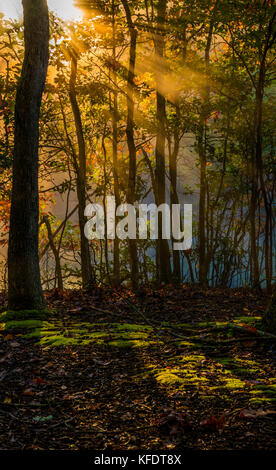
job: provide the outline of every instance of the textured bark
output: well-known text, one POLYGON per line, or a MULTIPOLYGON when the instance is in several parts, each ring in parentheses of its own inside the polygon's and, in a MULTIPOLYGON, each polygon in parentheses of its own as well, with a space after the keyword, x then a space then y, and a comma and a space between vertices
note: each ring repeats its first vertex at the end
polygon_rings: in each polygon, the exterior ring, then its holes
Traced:
POLYGON ((24 20, 25 56, 20 80, 17 89, 15 113, 15 134, 13 172, 13 182, 11 207, 9 243, 8 258, 9 308, 14 310, 27 309, 40 309, 44 307, 44 302, 40 276, 38 249, 38 230, 39 210, 38 187, 38 155, 39 133, 39 120, 41 101, 46 79, 49 53, 49 20, 47 4, 45 0, 23 0, 24 20))
MULTIPOLYGON (((120 200, 119 179, 118 174, 119 170, 118 161, 118 93, 116 88, 113 95, 113 103, 111 104, 112 120, 112 145, 113 167, 114 188, 114 192, 116 207, 120 206, 120 200)), ((113 282, 114 286, 120 286, 120 254, 119 250, 120 246, 120 242, 116 233, 115 236, 113 250, 113 282)), ((112 22, 113 44, 113 59, 115 64, 116 58, 116 33, 115 10, 115 4, 114 0, 112 0, 112 22)), ((117 84, 117 76, 115 70, 111 72, 113 81, 116 86, 117 84)), ((117 225, 119 219, 115 216, 115 225, 117 225)))
MULTIPOLYGON (((126 132, 129 155, 129 169, 127 195, 127 203, 133 205, 135 202, 136 176, 136 149, 134 137, 134 83, 136 59, 137 31, 133 23, 130 10, 129 5, 127 0, 121 0, 124 7, 127 20, 130 37, 130 48, 129 65, 127 83, 127 123, 126 132)), ((128 239, 129 249, 132 287, 136 290, 138 288, 139 278, 139 269, 137 247, 136 240, 128 239)))
POLYGON ((58 289, 60 292, 63 291, 63 281, 61 264, 60 262, 59 249, 57 249, 55 244, 51 226, 48 216, 45 216, 44 219, 43 219, 47 229, 48 237, 50 246, 55 259, 55 274, 58 284, 58 289))
MULTIPOLYGON (((255 96, 255 120, 254 124, 255 142, 255 152, 253 152, 253 159, 255 156, 255 163, 260 183, 261 193, 263 199, 266 216, 265 225, 265 238, 264 242, 265 254, 265 261, 266 281, 267 291, 270 295, 272 291, 272 239, 272 233, 273 229, 272 225, 272 209, 271 205, 272 201, 269 201, 268 193, 266 186, 263 165, 263 147, 262 143, 263 137, 263 103, 265 87, 266 73, 266 59, 269 49, 271 49, 276 39, 275 25, 276 13, 274 13, 268 25, 265 45, 260 60, 260 65, 255 96)), ((260 290, 259 279, 254 280, 254 283, 260 290)))
POLYGON ((84 215, 86 204, 86 149, 83 131, 81 116, 77 100, 76 89, 77 65, 77 58, 72 52, 71 65, 71 72, 69 88, 69 95, 76 129, 78 144, 78 158, 74 163, 77 176, 77 184, 78 212, 80 231, 80 236, 81 248, 80 252, 81 256, 81 265, 82 283, 84 290, 92 286, 94 282, 94 278, 89 247, 89 242, 85 235, 84 231, 86 220, 84 215))
POLYGON ((263 321, 263 325, 265 329, 273 333, 276 333, 276 290, 274 290, 274 294, 272 296, 267 309, 264 315, 263 321))
MULTIPOLYGON (((166 183, 165 160, 165 148, 166 134, 165 130, 166 120, 166 100, 164 96, 163 75, 162 67, 158 70, 163 61, 165 45, 164 36, 164 27, 167 4, 167 0, 159 0, 157 6, 157 12, 156 31, 154 40, 156 60, 158 65, 156 75, 157 101, 156 110, 157 124, 156 147, 156 170, 155 175, 157 200, 156 201, 157 206, 166 202, 166 183)), ((157 251, 156 255, 157 261, 158 281, 168 283, 171 279, 171 274, 170 253, 168 241, 162 238, 162 221, 161 214, 159 214, 158 221, 158 230, 157 251)))
MULTIPOLYGON (((180 138, 179 133, 177 129, 175 129, 174 134, 174 145, 173 149, 169 151, 169 163, 170 185, 171 212, 172 214, 172 204, 179 204, 179 199, 177 189, 177 159, 179 151, 180 143, 180 138)), ((180 283, 181 277, 180 254, 178 250, 173 250, 173 280, 180 283)), ((176 114, 178 122, 180 121, 180 110, 179 105, 176 105, 176 114)), ((181 230, 182 228, 182 224, 181 222, 181 230)))
MULTIPOLYGON (((213 17, 211 20, 205 50, 205 71, 207 80, 207 84, 203 87, 202 94, 202 106, 199 125, 198 143, 200 166, 200 186, 199 209, 199 235, 198 233, 199 241, 199 283, 203 286, 207 285, 208 267, 208 262, 206 254, 207 243, 206 236, 206 202, 207 188, 206 165, 207 161, 206 152, 206 123, 209 113, 209 97, 210 93, 208 80, 209 72, 210 55, 212 36, 213 38, 214 22, 213 17)), ((216 5, 217 7, 218 2, 217 0, 216 5)))

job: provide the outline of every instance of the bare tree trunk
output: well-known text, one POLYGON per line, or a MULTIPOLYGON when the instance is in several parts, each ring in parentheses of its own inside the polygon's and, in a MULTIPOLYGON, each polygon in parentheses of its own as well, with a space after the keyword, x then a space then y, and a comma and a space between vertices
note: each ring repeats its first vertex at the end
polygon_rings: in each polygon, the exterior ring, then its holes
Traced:
POLYGON ((272 296, 267 309, 264 315, 263 322, 263 324, 265 328, 273 333, 276 333, 276 290, 274 285, 274 292, 272 296))
POLYGON ((39 133, 39 120, 41 101, 46 79, 49 54, 49 18, 46 0, 23 0, 24 20, 25 54, 21 77, 17 88, 15 115, 15 134, 13 172, 13 182, 11 208, 8 258, 9 280, 9 308, 14 310, 27 309, 41 309, 45 306, 42 289, 39 266, 38 243, 39 199, 38 192, 38 155, 39 133))
POLYGON ((208 117, 209 109, 209 86, 208 81, 211 45, 213 35, 214 23, 214 18, 211 18, 205 51, 205 69, 207 82, 202 91, 202 108, 200 117, 199 128, 198 143, 200 166, 200 187, 199 210, 199 283, 203 286, 207 286, 207 276, 208 272, 206 250, 207 246, 206 233, 206 207, 207 185, 206 165, 207 161, 206 152, 206 120, 208 117))
POLYGON ((59 254, 59 250, 56 248, 52 231, 50 222, 48 216, 45 216, 43 220, 45 223, 47 230, 49 242, 52 251, 55 259, 55 268, 56 276, 58 283, 58 289, 60 292, 63 291, 63 283, 62 272, 59 254))
POLYGON ((82 284, 84 289, 91 287, 95 281, 92 266, 88 240, 85 236, 84 229, 86 221, 84 215, 86 204, 86 150, 81 117, 79 106, 77 101, 76 88, 77 66, 77 55, 72 51, 71 60, 71 72, 69 88, 69 95, 75 123, 78 143, 78 160, 74 161, 75 170, 77 175, 77 183, 78 211, 80 231, 80 237, 81 247, 80 251, 81 255, 81 264, 82 284))
MULTIPOLYGON (((265 253, 265 261, 266 283, 268 295, 272 293, 272 287, 271 283, 272 279, 272 275, 270 255, 271 250, 270 247, 270 243, 272 227, 272 220, 271 207, 269 203, 263 171, 262 138, 263 112, 263 101, 265 82, 265 59, 264 57, 260 65, 259 78, 256 91, 255 127, 256 137, 256 147, 255 152, 256 166, 258 171, 264 204, 266 216, 265 225, 265 237, 264 241, 265 253)), ((257 282, 256 287, 260 288, 257 282)))
MULTIPOLYGON (((172 204, 179 204, 179 200, 177 190, 177 159, 179 151, 180 141, 179 133, 177 129, 174 132, 174 145, 172 150, 169 141, 169 163, 170 185, 170 192, 171 212, 172 214, 172 204)), ((176 282, 180 282, 181 278, 180 258, 180 254, 178 250, 173 250, 173 278, 176 282)), ((179 124, 180 118, 180 109, 178 104, 176 104, 176 115, 179 124)), ((180 225, 181 229, 183 229, 182 222, 180 225)))
MULTIPOLYGON (((165 135, 166 117, 166 100, 164 96, 163 75, 164 71, 160 66, 164 58, 165 43, 164 38, 164 32, 167 3, 167 0, 159 0, 157 6, 157 11, 156 30, 154 38, 155 51, 157 67, 156 79, 157 97, 157 105, 156 110, 157 124, 156 147, 156 167, 155 174, 156 192, 157 198, 156 203, 158 206, 166 202, 166 183, 165 160, 165 143, 166 139, 165 135)), ((158 281, 167 283, 170 282, 172 273, 171 274, 170 254, 169 245, 167 240, 162 238, 162 221, 161 214, 159 214, 158 221, 157 259, 158 281)))
MULTIPOLYGON (((118 173, 119 168, 118 163, 118 94, 115 88, 113 99, 113 107, 111 104, 112 118, 112 144, 113 166, 114 192, 116 207, 120 206, 120 195, 118 173)), ((119 250, 120 246, 120 242, 116 233, 113 246, 113 283, 116 287, 120 285, 120 254, 119 250)), ((116 34, 115 11, 115 7, 114 0, 112 0, 112 22, 113 44, 112 48, 113 52, 113 60, 115 65, 116 57, 116 34)), ((116 72, 114 69, 112 76, 115 85, 115 87, 117 83, 117 79, 116 72)), ((115 224, 117 227, 118 219, 116 216, 115 224)))
MULTIPOLYGON (((129 66, 127 84, 127 126, 126 131, 129 154, 129 170, 127 194, 127 203, 133 205, 135 202, 136 174, 136 148, 134 138, 134 83, 136 59, 137 31, 133 23, 129 6, 127 0, 122 0, 127 20, 130 37, 130 49, 129 66)), ((131 270, 131 276, 132 286, 135 291, 138 287, 139 279, 139 271, 137 247, 136 240, 128 239, 129 246, 129 250, 131 270)))

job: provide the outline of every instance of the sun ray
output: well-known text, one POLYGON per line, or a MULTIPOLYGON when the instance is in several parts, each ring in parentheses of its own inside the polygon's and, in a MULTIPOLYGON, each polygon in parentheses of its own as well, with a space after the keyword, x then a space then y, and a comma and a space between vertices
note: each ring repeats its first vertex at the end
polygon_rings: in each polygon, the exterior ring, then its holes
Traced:
MULTIPOLYGON (((48 5, 50 10, 54 11, 58 16, 64 20, 77 19, 81 18, 81 11, 74 6, 74 0, 48 0, 48 5)), ((3 13, 5 18, 17 19, 22 16, 22 0, 0 0, 0 12, 3 13)))

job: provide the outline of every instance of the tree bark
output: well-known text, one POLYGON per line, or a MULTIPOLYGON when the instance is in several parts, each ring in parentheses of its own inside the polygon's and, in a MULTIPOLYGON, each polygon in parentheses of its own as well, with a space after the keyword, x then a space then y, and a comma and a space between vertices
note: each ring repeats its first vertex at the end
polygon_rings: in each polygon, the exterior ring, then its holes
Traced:
POLYGON ((46 0, 23 0, 25 53, 21 76, 17 90, 15 112, 15 131, 13 173, 8 260, 8 267, 9 273, 8 277, 9 289, 8 300, 9 308, 14 310, 27 309, 41 309, 45 307, 41 283, 38 250, 38 231, 39 209, 38 182, 38 165, 39 123, 40 108, 47 72, 49 53, 49 18, 46 0))
POLYGON ((55 244, 52 230, 48 215, 43 218, 45 219, 43 219, 47 229, 48 237, 50 246, 55 259, 55 272, 56 278, 58 282, 58 288, 59 292, 63 292, 63 283, 62 270, 60 260, 59 249, 57 249, 55 244))
MULTIPOLYGON (((118 172, 119 174, 118 155, 118 93, 115 88, 113 95, 113 103, 111 104, 112 122, 112 151, 113 163, 114 194, 115 198, 116 208, 120 205, 120 200, 119 179, 118 172)), ((113 246, 113 283, 116 287, 120 285, 120 241, 116 233, 113 246)), ((112 0, 112 32, 113 46, 112 44, 113 60, 115 64, 116 58, 116 35, 115 4, 115 0, 112 0)), ((117 77, 115 69, 112 73, 112 78, 115 85, 117 85, 117 77)), ((115 215, 115 224, 117 227, 118 219, 115 215)))
MULTIPOLYGON (((174 144, 173 149, 170 148, 171 146, 169 141, 169 163, 170 185, 170 192, 171 212, 172 214, 172 204, 179 204, 179 199, 177 189, 177 159, 179 151, 180 143, 180 138, 178 129, 178 125, 180 122, 180 108, 178 103, 174 106, 176 106, 176 113, 177 123, 176 128, 174 131, 174 144)), ((181 281, 181 275, 180 254, 178 250, 173 250, 173 277, 174 281, 179 282, 181 281)), ((181 220, 180 226, 182 230, 183 229, 181 220)))
MULTIPOLYGON (((156 191, 157 199, 156 204, 158 206, 166 202, 166 183, 165 160, 165 150, 166 134, 165 130, 166 122, 166 99, 164 95, 163 76, 164 72, 161 66, 164 56, 165 45, 164 36, 165 19, 167 6, 167 0, 159 0, 157 6, 157 11, 156 30, 154 38, 155 53, 157 66, 156 81, 156 89, 157 87, 156 98, 157 101, 156 106, 157 127, 156 142, 156 168, 155 173, 156 191)), ((170 282, 172 274, 171 272, 170 255, 169 245, 167 240, 162 238, 162 221, 161 214, 159 214, 158 221, 158 234, 156 259, 157 257, 158 282, 170 282)))
POLYGON ((69 95, 75 123, 78 143, 78 160, 74 162, 77 179, 78 212, 80 231, 80 237, 81 247, 80 251, 81 257, 81 264, 82 284, 84 289, 90 288, 94 283, 94 278, 89 247, 89 241, 85 236, 84 229, 86 221, 84 215, 86 204, 86 150, 81 117, 80 111, 77 99, 76 88, 77 66, 77 55, 72 51, 71 60, 71 72, 69 88, 69 95))
MULTIPOLYGON (((199 129, 198 142, 200 166, 200 186, 199 209, 199 231, 198 235, 199 239, 199 281, 200 285, 205 286, 207 285, 208 268, 207 264, 206 247, 207 243, 206 238, 206 206, 207 184, 206 165, 207 161, 206 150, 206 122, 209 112, 209 95, 210 95, 208 79, 209 74, 210 54, 214 25, 214 17, 212 17, 210 23, 205 50, 205 61, 206 85, 204 85, 202 92, 202 107, 200 116, 199 129)), ((216 8, 218 1, 215 7, 216 8)))
POLYGON ((274 293, 272 296, 267 309, 264 315, 263 321, 263 325, 265 329, 273 333, 276 333, 276 290, 274 286, 274 293))
MULTIPOLYGON (((136 174, 136 149, 134 137, 134 83, 136 59, 137 31, 133 23, 129 6, 127 0, 122 0, 127 20, 130 37, 130 48, 129 65, 127 83, 127 123, 126 132, 129 155, 129 169, 127 195, 127 203, 133 205, 135 202, 136 174)), ((131 273, 131 278, 132 286, 135 291, 138 287, 139 279, 139 269, 137 247, 136 240, 128 239, 131 273)))

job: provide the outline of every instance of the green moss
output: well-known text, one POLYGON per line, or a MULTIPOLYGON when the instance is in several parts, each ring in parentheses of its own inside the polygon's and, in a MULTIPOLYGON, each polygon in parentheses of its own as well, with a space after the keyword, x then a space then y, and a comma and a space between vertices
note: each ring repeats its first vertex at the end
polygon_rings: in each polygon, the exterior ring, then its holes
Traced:
POLYGON ((118 324, 114 324, 114 326, 117 330, 134 331, 153 331, 153 329, 152 327, 148 325, 132 324, 124 323, 120 324, 116 323, 118 324))
POLYGON ((245 323, 251 326, 253 326, 261 321, 261 317, 259 316, 238 316, 240 317, 236 317, 233 322, 236 324, 239 323, 245 323))
POLYGON ((206 357, 205 355, 198 355, 194 354, 192 355, 186 355, 181 357, 180 361, 182 362, 186 362, 190 364, 193 363, 199 363, 207 358, 206 357))
POLYGON ((243 389, 245 386, 245 382, 237 378, 233 377, 228 377, 230 378, 225 378, 224 381, 223 387, 230 389, 243 389))
POLYGON ((116 323, 112 324, 87 324, 74 323, 65 326, 60 322, 56 322, 52 324, 48 322, 42 322, 39 325, 33 324, 33 331, 25 335, 26 338, 39 338, 39 344, 43 346, 47 345, 52 346, 69 345, 88 345, 92 343, 98 344, 102 344, 109 339, 108 345, 116 347, 147 347, 154 342, 147 339, 151 328, 143 325, 121 324, 116 323))
POLYGON ((11 321, 15 320, 16 321, 32 319, 42 320, 46 320, 52 312, 48 310, 29 310, 15 311, 9 310, 0 314, 0 322, 4 322, 11 321))
POLYGON ((37 328, 41 328, 43 324, 42 320, 35 320, 34 318, 34 320, 10 321, 8 321, 5 325, 5 329, 24 329, 37 328))
POLYGON ((130 348, 132 347, 132 343, 131 342, 126 340, 118 339, 119 340, 109 341, 108 344, 109 346, 121 348, 130 348))
POLYGON ((171 371, 167 370, 163 370, 159 372, 158 372, 155 374, 156 380, 162 384, 170 384, 182 383, 183 381, 183 379, 171 371))
POLYGON ((54 335, 50 337, 42 337, 40 341, 40 345, 44 346, 47 345, 55 346, 72 345, 76 344, 76 342, 74 338, 67 338, 63 336, 56 336, 54 335))
POLYGON ((267 394, 275 395, 276 397, 276 386, 275 384, 265 385, 259 384, 261 385, 255 385, 255 391, 264 392, 267 394))
POLYGON ((256 404, 260 405, 267 404, 271 404, 276 402, 276 398, 261 397, 259 398, 251 398, 249 401, 250 404, 256 404))

